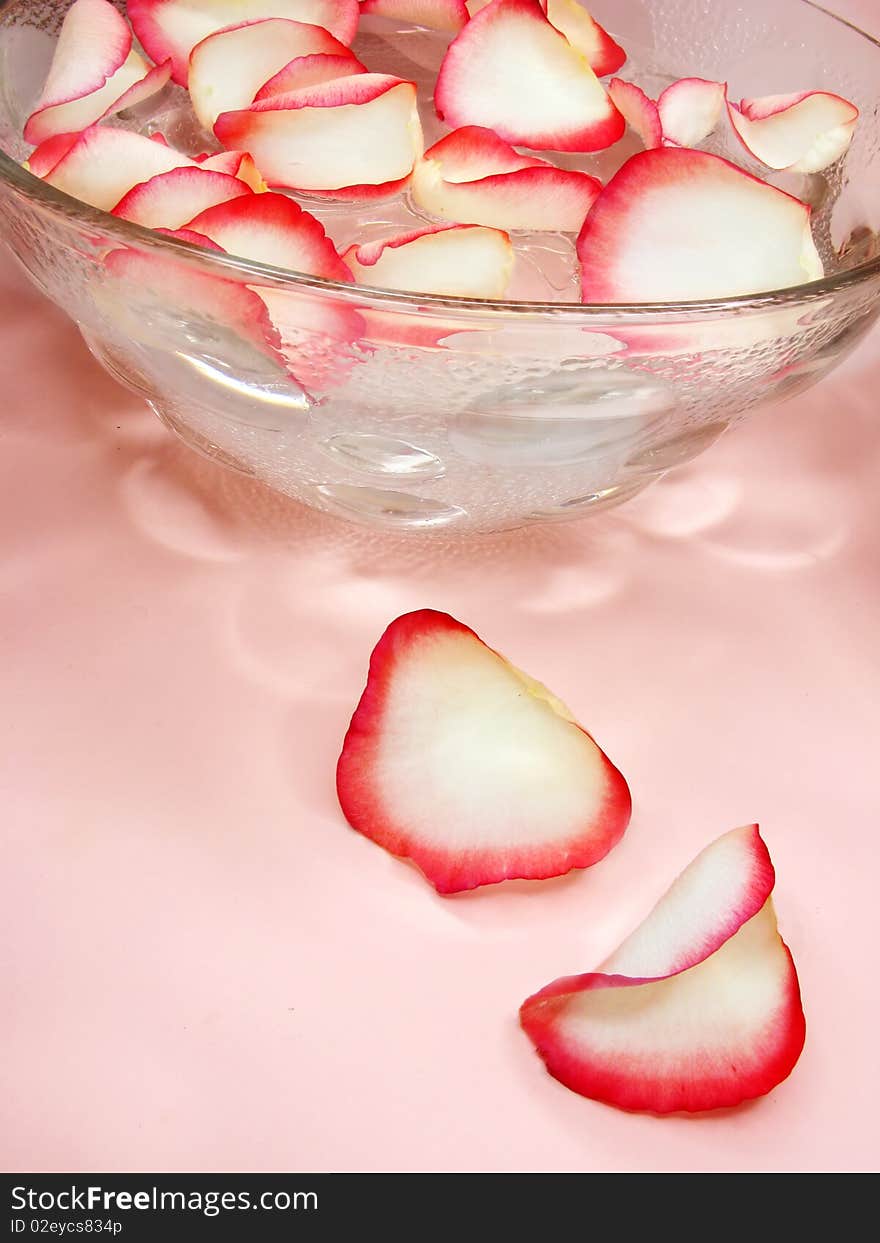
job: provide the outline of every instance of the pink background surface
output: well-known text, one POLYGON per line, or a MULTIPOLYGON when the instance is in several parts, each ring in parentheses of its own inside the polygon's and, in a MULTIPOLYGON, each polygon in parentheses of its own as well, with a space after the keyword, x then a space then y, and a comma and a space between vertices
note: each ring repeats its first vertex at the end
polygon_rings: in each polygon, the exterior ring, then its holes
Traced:
MULTIPOLYGON (((880 432, 876 416, 880 361, 876 334, 823 386, 758 418, 624 508, 583 523, 510 535, 455 549, 389 541, 299 509, 194 456, 96 366, 70 323, 25 283, 5 256, 0 261, 0 556, 2 697, 0 783, 6 854, 0 901, 4 987, 0 1165, 17 1170, 861 1170, 877 1168, 877 740, 880 735, 880 432), (441 900, 415 872, 345 827, 333 793, 334 763, 377 636, 394 615, 423 605, 449 610, 566 699, 628 776, 636 809, 624 842, 598 867, 550 883, 517 883, 441 900), (675 874, 715 835, 758 818, 777 867, 776 910, 799 969, 808 1023, 806 1051, 791 1078, 760 1103, 701 1119, 630 1116, 574 1096, 549 1078, 515 1023, 519 1001, 555 976, 591 969, 639 921, 675 874)), ((865 18, 876 6, 866 0, 846 9, 865 18)))

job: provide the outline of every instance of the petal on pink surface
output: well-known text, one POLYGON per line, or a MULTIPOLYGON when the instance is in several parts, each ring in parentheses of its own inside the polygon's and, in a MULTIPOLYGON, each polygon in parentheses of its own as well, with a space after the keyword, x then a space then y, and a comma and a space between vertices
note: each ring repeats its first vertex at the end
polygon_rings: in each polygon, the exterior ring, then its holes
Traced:
POLYGON ((660 1113, 704 1111, 736 1105, 769 1092, 790 1074, 803 1048, 805 1027, 797 977, 791 955, 778 933, 771 897, 774 872, 756 825, 724 835, 704 850, 674 883, 646 919, 597 972, 558 979, 528 999, 520 1009, 521 1024, 553 1076, 577 1093, 629 1110, 660 1113))
POLYGON ((593 864, 606 855, 623 835, 630 817, 630 794, 622 775, 552 693, 482 642, 472 630, 446 614, 424 609, 398 617, 387 629, 372 653, 367 684, 350 724, 337 768, 337 791, 343 812, 351 826, 396 856, 412 860, 440 893, 448 894, 508 879, 541 879, 593 864))

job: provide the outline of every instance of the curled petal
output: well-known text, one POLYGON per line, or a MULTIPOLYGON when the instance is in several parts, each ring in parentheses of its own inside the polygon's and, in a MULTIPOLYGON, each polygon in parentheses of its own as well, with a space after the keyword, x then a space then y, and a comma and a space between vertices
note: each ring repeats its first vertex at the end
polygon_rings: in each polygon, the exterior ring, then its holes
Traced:
POLYGON ((251 155, 247 152, 229 150, 211 154, 207 153, 196 158, 200 166, 207 170, 225 173, 241 180, 257 193, 265 193, 267 186, 251 155))
POLYGON ((609 96, 628 124, 636 133, 647 150, 661 146, 663 134, 657 103, 649 98, 642 89, 634 83, 614 77, 609 84, 608 89, 609 96))
POLYGON ((823 170, 842 156, 851 143, 860 112, 855 105, 840 96, 824 92, 813 91, 796 94, 771 96, 741 101, 739 106, 729 102, 728 111, 731 123, 744 147, 757 159, 769 167, 808 174, 823 170))
POLYGON ((366 68, 351 52, 340 54, 311 54, 298 57, 290 61, 262 86, 255 96, 257 102, 309 86, 326 83, 334 79, 367 72, 366 68))
POLYGON ((596 76, 600 77, 619 72, 627 58, 625 51, 577 0, 547 0, 545 10, 552 25, 564 35, 572 46, 586 58, 596 76))
POLYGON ((665 1113, 730 1107, 768 1092, 791 1073, 803 1047, 805 1026, 796 971, 789 951, 778 933, 771 897, 774 881, 772 865, 756 825, 727 833, 705 849, 679 877, 643 923, 595 973, 558 979, 529 998, 520 1009, 520 1022, 552 1075, 575 1092, 625 1109, 665 1113))

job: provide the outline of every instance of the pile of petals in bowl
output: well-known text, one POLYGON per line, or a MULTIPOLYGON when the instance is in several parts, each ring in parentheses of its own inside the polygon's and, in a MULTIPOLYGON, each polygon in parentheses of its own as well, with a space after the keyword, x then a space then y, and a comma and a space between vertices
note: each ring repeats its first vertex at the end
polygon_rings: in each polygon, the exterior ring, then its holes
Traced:
MULTIPOLYGON (((446 614, 424 609, 400 617, 390 624, 372 653, 367 684, 352 719, 336 769, 340 806, 352 827, 393 854, 416 865, 439 893, 450 894, 514 878, 536 881, 599 863, 616 845, 630 823, 631 799, 627 781, 560 699, 483 642, 471 629, 446 614)), ((789 950, 779 935, 772 900, 776 874, 756 824, 726 833, 706 847, 677 878, 644 921, 594 972, 556 979, 523 1002, 519 1021, 552 1075, 575 1092, 622 1108, 664 1114, 726 1108, 765 1094, 787 1077, 800 1056, 806 1034, 797 975, 789 950)))
POLYGON ((76 0, 65 18, 44 89, 23 131, 35 148, 27 165, 37 177, 97 208, 195 245, 329 280, 454 297, 505 298, 515 257, 510 232, 551 230, 576 236, 582 301, 606 304, 724 298, 794 286, 823 276, 823 265, 813 240, 809 205, 699 146, 720 126, 726 126, 756 166, 810 174, 842 157, 853 136, 859 109, 840 96, 820 90, 731 101, 726 83, 691 77, 671 83, 656 100, 622 76, 627 52, 574 0, 229 0, 127 0, 128 23, 107 0, 76 0), (372 70, 350 51, 363 13, 452 35, 434 85, 433 108, 449 132, 425 151, 416 83, 372 70), (341 255, 318 221, 284 192, 355 203, 365 221, 383 200, 405 191, 424 218, 424 227, 350 246, 341 255), (162 139, 114 126, 112 118, 162 90, 170 80, 189 91, 194 112, 214 148, 191 158, 162 139), (609 148, 629 132, 642 145, 607 182, 552 162, 547 153, 591 153, 609 148))

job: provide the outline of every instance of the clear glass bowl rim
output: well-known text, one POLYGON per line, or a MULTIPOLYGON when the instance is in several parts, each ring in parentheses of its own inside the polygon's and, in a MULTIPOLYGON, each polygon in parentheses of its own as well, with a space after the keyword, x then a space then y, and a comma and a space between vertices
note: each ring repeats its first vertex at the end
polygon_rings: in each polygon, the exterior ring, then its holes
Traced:
MULTIPOLYGON (((401 312, 423 313, 456 311, 490 317, 500 314, 592 323, 613 321, 664 322, 679 319, 691 320, 735 313, 758 312, 822 300, 880 275, 880 254, 856 267, 814 281, 780 289, 722 299, 637 303, 567 303, 460 298, 385 289, 379 287, 334 281, 200 248, 122 220, 59 191, 28 171, 0 149, 0 179, 53 213, 117 237, 121 243, 166 253, 212 274, 281 289, 308 289, 362 304, 365 300, 401 312)), ((846 27, 880 51, 880 41, 846 19, 811 0, 799 2, 846 27)))

